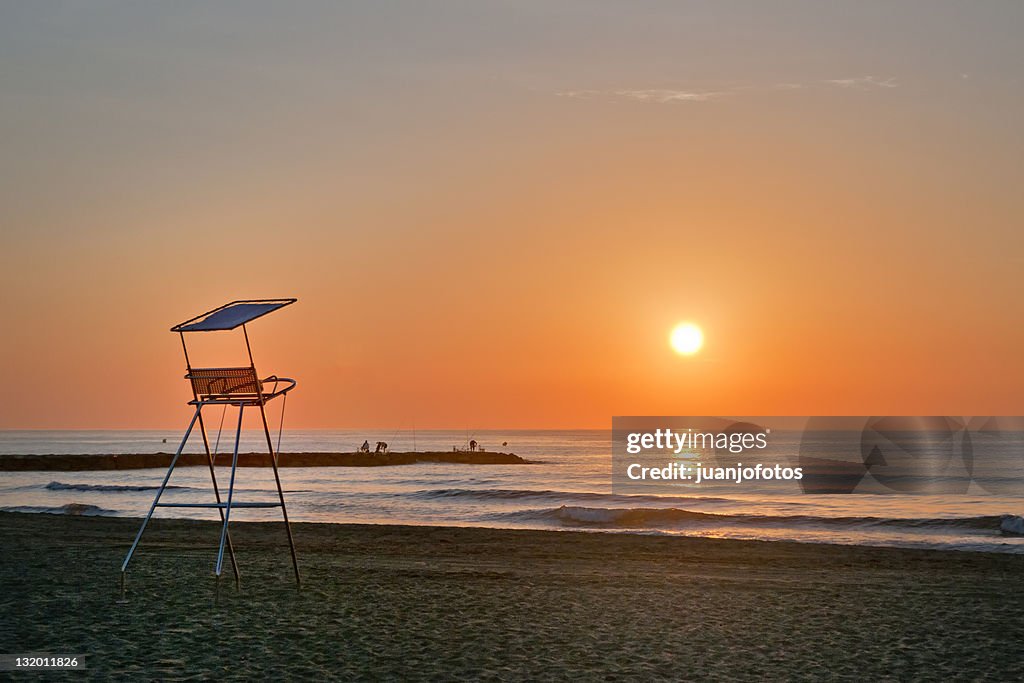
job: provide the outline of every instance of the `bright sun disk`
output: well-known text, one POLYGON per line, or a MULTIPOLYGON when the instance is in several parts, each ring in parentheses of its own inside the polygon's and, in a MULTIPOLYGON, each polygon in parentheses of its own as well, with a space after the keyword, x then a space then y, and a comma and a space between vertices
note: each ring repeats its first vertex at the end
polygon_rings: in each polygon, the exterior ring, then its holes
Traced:
POLYGON ((678 353, 684 355, 691 355, 699 351, 703 344, 703 334, 701 330, 697 325, 690 323, 681 323, 672 329, 670 336, 670 343, 673 349, 678 353))

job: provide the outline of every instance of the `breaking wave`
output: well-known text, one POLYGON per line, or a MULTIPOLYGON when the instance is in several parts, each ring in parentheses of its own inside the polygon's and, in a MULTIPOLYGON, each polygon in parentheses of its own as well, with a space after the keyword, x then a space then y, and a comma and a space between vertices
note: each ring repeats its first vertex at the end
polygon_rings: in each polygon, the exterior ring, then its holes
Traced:
POLYGON ((79 503, 71 503, 60 506, 16 506, 0 508, 0 510, 7 512, 13 512, 43 514, 65 515, 78 516, 95 516, 112 515, 116 514, 114 511, 105 509, 98 506, 79 503))
MULTIPOLYGON (((134 492, 155 490, 159 488, 159 485, 120 485, 65 483, 56 481, 52 481, 43 487, 48 490, 57 491, 79 491, 102 492, 134 492)), ((182 489, 187 487, 168 485, 166 489, 182 489)))
POLYGON ((683 501, 709 503, 721 502, 734 502, 728 498, 700 496, 683 496, 677 497, 634 495, 622 495, 586 492, 570 492, 554 490, 492 489, 473 489, 451 488, 421 490, 409 495, 416 498, 430 500, 441 499, 471 499, 485 501, 546 499, 562 501, 594 501, 632 503, 683 501))
POLYGON ((769 528, 815 527, 834 528, 898 528, 935 531, 968 529, 997 532, 1013 535, 1024 535, 1024 517, 1010 514, 953 518, 902 518, 861 516, 853 517, 831 517, 807 515, 761 515, 708 513, 675 508, 617 508, 566 506, 556 508, 531 510, 500 514, 502 518, 526 521, 556 523, 561 526, 618 529, 644 529, 735 526, 769 528))

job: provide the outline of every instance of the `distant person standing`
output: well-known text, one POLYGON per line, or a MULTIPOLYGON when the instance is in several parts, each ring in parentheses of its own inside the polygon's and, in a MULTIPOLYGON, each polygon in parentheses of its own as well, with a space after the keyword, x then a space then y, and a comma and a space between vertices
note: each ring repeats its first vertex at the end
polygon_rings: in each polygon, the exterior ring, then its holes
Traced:
POLYGON ((476 440, 470 440, 469 444, 471 452, 475 452, 477 449, 478 444, 476 440))

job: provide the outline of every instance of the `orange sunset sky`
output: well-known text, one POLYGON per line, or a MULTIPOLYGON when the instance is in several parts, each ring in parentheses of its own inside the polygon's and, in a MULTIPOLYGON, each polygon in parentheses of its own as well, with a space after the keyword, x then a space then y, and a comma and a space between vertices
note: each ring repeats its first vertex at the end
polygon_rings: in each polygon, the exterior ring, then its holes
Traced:
POLYGON ((606 428, 617 414, 1021 414, 1024 376, 1024 126, 1024 5, 1016 3, 463 2, 428 3, 4 3, 0 12, 0 289, 2 297, 0 428, 160 428, 181 426, 189 415, 180 346, 169 326, 232 299, 295 296, 300 303, 251 325, 257 368, 299 380, 288 406, 290 427, 606 428), (706 345, 690 358, 672 353, 667 334, 682 319, 702 326, 706 345))

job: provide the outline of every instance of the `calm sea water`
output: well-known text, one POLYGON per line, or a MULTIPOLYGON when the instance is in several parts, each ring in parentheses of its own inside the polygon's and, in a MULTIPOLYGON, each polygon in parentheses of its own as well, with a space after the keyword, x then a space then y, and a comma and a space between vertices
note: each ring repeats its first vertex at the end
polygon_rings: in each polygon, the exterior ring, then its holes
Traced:
MULTIPOLYGON (((618 532, 1010 552, 1024 553, 1024 491, 997 495, 975 488, 964 494, 924 495, 883 494, 805 495, 797 488, 680 487, 676 495, 613 494, 611 484, 611 435, 605 431, 448 431, 402 432, 327 430, 284 432, 282 452, 353 452, 364 439, 388 441, 393 450, 450 450, 476 438, 486 449, 512 452, 537 462, 531 465, 488 465, 424 464, 366 468, 282 468, 281 473, 292 520, 316 522, 471 526, 618 532)), ((9 472, 0 477, 0 509, 55 514, 142 516, 147 511, 165 470, 142 470, 81 472, 9 472)), ((173 451, 180 436, 172 431, 0 431, 0 454, 145 453, 173 451)), ((213 499, 207 468, 182 466, 174 471, 164 502, 208 502, 213 499)), ((268 501, 276 496, 270 469, 239 469, 235 501, 268 501)), ((232 511, 233 520, 278 520, 279 510, 243 509, 232 511)), ((217 511, 171 508, 159 510, 157 515, 215 519, 217 511)), ((244 432, 242 452, 260 450, 261 433, 244 432)), ((226 484, 228 468, 218 468, 219 483, 226 484)), ((187 451, 201 452, 201 442, 194 438, 187 451)), ((224 436, 219 452, 231 447, 224 436)))

